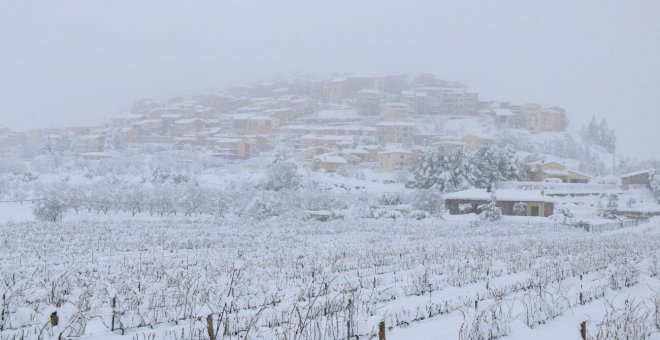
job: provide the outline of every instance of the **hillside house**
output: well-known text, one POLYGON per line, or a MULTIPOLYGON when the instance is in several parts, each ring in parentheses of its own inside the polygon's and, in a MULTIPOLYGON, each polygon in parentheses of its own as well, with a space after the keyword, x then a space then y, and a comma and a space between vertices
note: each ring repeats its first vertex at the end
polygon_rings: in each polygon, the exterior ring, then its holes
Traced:
POLYGON ((382 116, 385 121, 408 121, 411 114, 409 105, 407 103, 395 102, 389 102, 384 104, 383 110, 382 112, 382 116))
POLYGON ((336 151, 316 156, 313 159, 313 167, 318 169, 319 168, 324 170, 327 172, 335 172, 340 168, 344 166, 351 165, 357 165, 362 161, 359 157, 346 153, 340 151, 336 151))
POLYGON ((533 103, 528 103, 523 105, 521 109, 522 119, 522 127, 531 131, 564 131, 567 125, 566 114, 565 110, 557 107, 553 107, 546 109, 542 109, 539 104, 533 103))
POLYGON ((301 136, 299 140, 302 145, 307 147, 322 146, 332 149, 340 149, 350 147, 354 144, 354 137, 345 135, 322 135, 308 134, 308 135, 301 136))
POLYGON ((487 114, 488 116, 492 117, 497 127, 500 128, 515 129, 520 126, 520 116, 514 112, 510 109, 506 108, 496 108, 488 111, 487 114))
POLYGON ((110 117, 110 126, 116 128, 129 128, 132 124, 146 119, 146 115, 140 114, 121 114, 110 117))
POLYGON ((197 133, 204 129, 206 123, 204 120, 197 118, 190 118, 188 119, 182 119, 174 121, 173 127, 175 135, 180 136, 197 133))
POLYGON ((445 195, 445 205, 447 210, 453 215, 473 213, 479 213, 479 206, 487 203, 494 197, 496 201, 496 205, 500 208, 503 215, 516 216, 535 216, 546 217, 551 216, 554 212, 554 201, 544 195, 544 191, 530 190, 498 190, 490 193, 487 189, 470 189, 468 190, 451 193, 445 195))
POLYGON ((380 114, 381 95, 379 91, 370 89, 363 89, 358 92, 357 101, 356 105, 358 113, 362 116, 376 116, 380 114))
POLYGON ((404 149, 387 149, 378 153, 378 165, 381 170, 387 172, 392 172, 400 170, 414 170, 417 166, 419 162, 419 153, 416 151, 404 149))
POLYGON ((648 186, 650 183, 650 176, 653 169, 646 169, 648 170, 643 170, 630 173, 620 176, 621 180, 621 184, 622 188, 627 190, 632 186, 648 186))
POLYGON ((246 119, 245 130, 241 131, 237 130, 234 130, 235 133, 256 134, 269 134, 279 127, 279 119, 268 116, 262 115, 254 115, 246 119))
POLYGON ((101 134, 90 134, 77 137, 72 144, 72 151, 82 153, 94 152, 98 152, 103 151, 105 144, 105 137, 101 134))
POLYGON ((539 182, 554 178, 560 180, 564 183, 589 183, 591 180, 591 176, 587 175, 575 170, 567 169, 565 165, 557 162, 535 162, 529 164, 537 166, 537 173, 534 180, 539 182))
POLYGON ((334 151, 335 150, 322 146, 315 146, 317 147, 312 147, 308 148, 303 151, 303 158, 306 159, 311 159, 315 157, 320 155, 329 153, 334 151))
POLYGON ((379 140, 380 141, 386 143, 395 143, 410 144, 412 143, 415 130, 415 124, 411 122, 384 121, 377 124, 375 129, 377 129, 376 134, 379 140))
POLYGON ((485 146, 492 145, 495 140, 489 137, 480 136, 469 134, 461 138, 460 142, 464 143, 467 148, 473 151, 485 146))
POLYGON ((241 136, 216 136, 208 140, 213 144, 214 156, 232 158, 249 158, 261 152, 267 148, 267 140, 264 138, 253 136, 255 137, 241 136))

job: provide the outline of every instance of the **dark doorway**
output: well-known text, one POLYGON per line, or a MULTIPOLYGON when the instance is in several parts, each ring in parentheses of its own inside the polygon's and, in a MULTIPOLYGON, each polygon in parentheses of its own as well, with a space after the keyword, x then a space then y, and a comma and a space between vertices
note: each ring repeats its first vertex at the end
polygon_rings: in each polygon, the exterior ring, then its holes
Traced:
POLYGON ((540 215, 540 211, 539 206, 532 206, 531 209, 531 216, 538 216, 540 215))

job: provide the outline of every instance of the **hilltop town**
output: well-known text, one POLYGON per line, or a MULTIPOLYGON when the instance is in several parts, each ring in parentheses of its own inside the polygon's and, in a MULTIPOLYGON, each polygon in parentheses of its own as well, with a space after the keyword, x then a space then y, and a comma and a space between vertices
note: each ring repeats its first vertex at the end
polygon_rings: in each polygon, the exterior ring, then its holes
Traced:
MULTIPOLYGON (((134 178, 144 178, 138 185, 152 191, 152 202, 146 199, 138 205, 138 211, 161 204, 161 214, 175 212, 189 203, 161 203, 158 197, 162 182, 154 190, 142 184, 178 175, 196 191, 211 189, 227 192, 252 182, 251 190, 305 188, 319 193, 327 190, 366 193, 380 202, 369 204, 367 216, 409 215, 420 209, 420 205, 409 207, 420 190, 433 190, 444 194, 440 200, 426 198, 425 214, 446 210, 451 215, 481 214, 490 201, 503 215, 565 218, 588 220, 619 217, 638 218, 660 213, 650 188, 656 172, 641 167, 646 163, 618 164, 608 165, 615 149, 615 137, 604 121, 598 123, 595 119, 581 131, 568 130, 568 113, 562 107, 479 99, 479 95, 461 83, 441 80, 430 73, 416 76, 376 76, 293 77, 265 83, 231 87, 223 91, 173 98, 164 103, 147 100, 136 101, 128 113, 116 115, 97 125, 15 132, 5 129, 0 132, 0 146, 8 160, 18 156, 29 164, 14 166, 31 175, 21 175, 25 182, 32 182, 31 172, 40 173, 36 164, 54 164, 44 172, 56 174, 71 161, 73 173, 54 182, 77 186, 68 178, 77 176, 84 185, 96 186, 119 179, 135 190, 134 178), (208 164, 205 169, 216 169, 211 178, 188 164, 208 164), (127 164, 129 169, 106 170, 112 164, 127 164), (286 158, 287 166, 272 164, 286 158), (159 157, 149 163, 149 157, 159 157)), ((334 214, 345 208, 327 202, 318 206, 301 203, 294 208, 280 208, 280 212, 298 210, 311 214, 334 214)), ((116 198, 111 205, 125 207, 129 190, 109 195, 113 186, 85 190, 116 198)), ((13 188, 0 193, 7 197, 43 195, 44 190, 13 188)), ((205 197, 203 205, 218 206, 205 197)), ((181 185, 173 185, 171 191, 181 192, 181 185)), ((4 186, 11 187, 12 179, 7 177, 4 186)), ((241 215, 245 204, 236 207, 241 215)))
POLYGON ((0 144, 4 150, 35 142, 55 141, 66 138, 72 150, 85 160, 109 157, 114 144, 123 143, 127 146, 160 145, 179 148, 192 146, 212 152, 214 156, 238 159, 250 158, 284 142, 327 171, 335 171, 344 164, 358 164, 365 161, 377 162, 381 170, 388 172, 403 169, 412 170, 417 165, 421 149, 430 146, 446 149, 465 147, 475 151, 479 146, 493 143, 498 130, 519 129, 531 132, 563 132, 567 126, 566 110, 556 106, 544 107, 535 103, 516 104, 496 101, 480 101, 478 93, 471 91, 463 84, 441 80, 430 74, 422 74, 410 80, 408 76, 350 76, 330 78, 295 78, 250 86, 236 86, 221 92, 171 99, 166 104, 145 100, 136 102, 129 113, 116 115, 101 124, 53 129, 37 129, 26 132, 1 131, 0 144), (468 126, 461 131, 451 131, 451 126, 458 127, 468 126))

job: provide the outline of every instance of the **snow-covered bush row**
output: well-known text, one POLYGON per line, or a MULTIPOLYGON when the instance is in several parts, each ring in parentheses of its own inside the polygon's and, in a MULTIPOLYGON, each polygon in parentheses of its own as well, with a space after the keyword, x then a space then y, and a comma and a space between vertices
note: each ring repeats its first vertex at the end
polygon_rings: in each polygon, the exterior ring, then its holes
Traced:
POLYGON ((136 216, 189 216, 212 215, 218 217, 237 216, 259 220, 280 216, 303 218, 311 212, 334 219, 343 217, 388 218, 407 216, 419 219, 441 216, 444 211, 444 203, 439 192, 432 190, 414 190, 395 195, 371 192, 343 190, 329 190, 316 186, 300 187, 295 180, 282 181, 271 178, 262 183, 233 182, 223 188, 200 184, 180 174, 174 174, 169 170, 160 169, 154 173, 155 180, 136 182, 114 177, 105 177, 75 182, 59 181, 44 182, 38 181, 24 182, 15 175, 6 176, 0 175, 0 181, 4 180, 7 188, 0 196, 5 200, 30 203, 25 200, 35 200, 34 216, 41 221, 56 221, 69 214, 92 213, 106 216, 121 213, 136 216))
POLYGON ((386 221, 344 219, 325 223, 288 218, 256 220, 176 217, 166 220, 70 223, 24 223, 0 225, 0 249, 2 308, 1 339, 39 335, 73 337, 92 334, 155 334, 156 338, 207 337, 209 314, 217 338, 261 338, 274 339, 315 338, 344 338, 349 334, 366 338, 376 333, 378 323, 383 319, 388 327, 402 327, 427 319, 462 314, 463 325, 456 324, 455 331, 467 340, 508 334, 515 323, 535 328, 577 306, 602 301, 606 294, 656 279, 652 260, 658 257, 658 235, 591 234, 570 228, 559 232, 520 225, 458 229, 439 220, 401 219, 386 221), (50 315, 57 312, 59 325, 51 328, 50 315))

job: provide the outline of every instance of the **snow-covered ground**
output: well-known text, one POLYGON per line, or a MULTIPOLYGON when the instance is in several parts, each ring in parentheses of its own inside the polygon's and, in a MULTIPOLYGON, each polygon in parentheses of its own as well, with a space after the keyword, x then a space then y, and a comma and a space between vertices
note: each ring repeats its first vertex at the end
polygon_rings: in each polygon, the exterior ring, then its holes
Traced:
POLYGON ((3 209, 0 225, 0 277, 3 296, 0 339, 73 337, 101 339, 175 339, 208 337, 207 318, 210 314, 217 338, 298 339, 345 339, 347 334, 363 339, 376 336, 379 321, 385 322, 388 339, 473 339, 503 336, 513 339, 578 339, 580 322, 587 321, 588 333, 603 339, 618 335, 634 339, 646 334, 659 339, 660 274, 660 220, 653 220, 640 226, 592 234, 576 228, 512 219, 493 225, 464 223, 466 218, 450 220, 428 219, 347 219, 323 223, 288 219, 263 220, 167 217, 157 218, 118 216, 68 215, 61 224, 30 222, 27 214, 15 210, 13 219, 3 209), (50 314, 57 311, 58 326, 50 326, 50 314))

